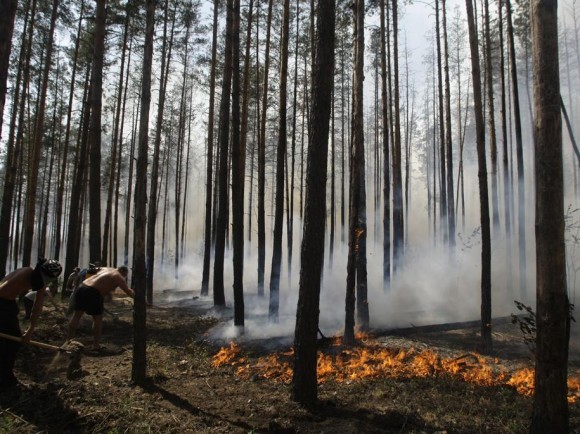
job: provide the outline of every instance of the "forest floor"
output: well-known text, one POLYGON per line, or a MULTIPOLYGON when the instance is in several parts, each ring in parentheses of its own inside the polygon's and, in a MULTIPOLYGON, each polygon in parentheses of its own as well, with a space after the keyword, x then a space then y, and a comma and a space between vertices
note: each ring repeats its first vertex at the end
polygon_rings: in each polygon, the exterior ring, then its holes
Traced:
MULTIPOLYGON (((116 298, 106 307, 117 315, 104 317, 103 350, 90 352, 91 322, 88 317, 79 328, 77 339, 86 345, 81 361, 81 370, 71 381, 66 377, 67 357, 63 352, 55 358, 55 353, 32 346, 22 347, 17 361, 16 374, 23 384, 13 391, 0 393, 0 432, 31 433, 313 433, 527 433, 532 407, 529 385, 521 377, 534 366, 517 325, 506 323, 494 329, 494 357, 484 358, 474 352, 478 342, 478 329, 471 327, 445 331, 397 334, 385 332, 363 338, 361 344, 353 349, 344 348, 338 339, 321 339, 321 360, 334 366, 320 365, 319 406, 313 411, 304 410, 290 399, 289 370, 292 360, 288 344, 291 340, 241 340, 237 347, 213 337, 212 330, 231 320, 231 312, 218 314, 211 309, 211 301, 185 294, 181 301, 160 303, 148 308, 148 384, 138 387, 131 384, 132 348, 132 300, 116 298)), ((34 340, 60 345, 64 342, 67 321, 63 313, 47 304, 35 335, 34 340)), ((580 433, 580 344, 574 332, 570 350, 570 377, 575 379, 569 395, 571 431, 580 433)))

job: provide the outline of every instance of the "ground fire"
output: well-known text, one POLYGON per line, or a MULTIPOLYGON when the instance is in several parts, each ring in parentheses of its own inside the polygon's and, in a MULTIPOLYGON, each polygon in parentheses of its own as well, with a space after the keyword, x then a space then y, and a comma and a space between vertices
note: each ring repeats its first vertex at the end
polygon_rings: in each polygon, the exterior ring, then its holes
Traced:
MULTIPOLYGON (((334 344, 324 351, 318 351, 317 371, 319 384, 329 381, 348 382, 371 378, 391 378, 398 379, 420 377, 448 377, 483 386, 491 386, 506 385, 515 388, 521 395, 532 396, 534 385, 534 368, 507 369, 499 360, 473 353, 464 354, 457 357, 443 357, 433 349, 420 350, 412 347, 407 349, 384 346, 369 340, 351 348, 343 347, 339 339, 335 339, 334 344)), ((259 377, 281 382, 289 383, 292 378, 292 366, 293 348, 287 351, 270 354, 254 359, 247 357, 237 343, 231 342, 229 347, 222 347, 213 358, 213 366, 234 366, 238 376, 244 380, 259 377)), ((568 401, 572 403, 580 400, 580 377, 570 376, 568 382, 568 401)))

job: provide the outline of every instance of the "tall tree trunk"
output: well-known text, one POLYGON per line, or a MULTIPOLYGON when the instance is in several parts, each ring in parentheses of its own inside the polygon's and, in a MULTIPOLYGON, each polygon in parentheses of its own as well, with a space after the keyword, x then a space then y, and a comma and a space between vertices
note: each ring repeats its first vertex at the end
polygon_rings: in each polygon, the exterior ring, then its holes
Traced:
POLYGON ((216 243, 214 265, 214 305, 217 307, 225 307, 224 280, 224 262, 226 235, 226 230, 228 207, 228 196, 227 192, 228 186, 228 157, 229 153, 228 144, 230 133, 229 127, 230 121, 230 97, 232 82, 232 75, 233 71, 232 58, 233 54, 232 47, 233 19, 233 0, 227 0, 226 40, 224 62, 224 69, 220 107, 219 136, 220 149, 218 187, 218 204, 216 230, 216 243))
POLYGON ((133 282, 135 291, 133 315, 134 325, 134 336, 132 374, 132 381, 142 385, 146 378, 146 368, 147 364, 146 355, 146 276, 145 249, 146 227, 148 133, 151 93, 151 85, 155 7, 156 0, 146 0, 146 20, 141 97, 141 108, 139 122, 139 140, 135 192, 135 212, 133 258, 133 282))
MULTIPOLYGON (((366 210, 364 182, 364 147, 363 102, 364 56, 364 0, 357 0, 354 9, 354 59, 353 104, 351 143, 350 190, 349 245, 347 267, 346 298, 345 303, 345 319, 344 344, 349 345, 354 344, 354 330, 355 322, 354 311, 356 296, 366 296, 366 294, 355 293, 355 282, 359 285, 366 280, 366 218, 364 214, 366 210), (362 248, 365 264, 360 263, 358 250, 362 248), (365 265, 359 270, 359 264, 365 265), (359 277, 358 273, 365 274, 359 277)), ((357 308, 364 307, 368 310, 368 302, 366 297, 362 300, 357 301, 357 308)), ((358 319, 364 319, 359 310, 358 319)))
POLYGON ((159 175, 161 139, 168 75, 174 31, 175 12, 173 16, 170 41, 167 41, 167 28, 169 16, 168 1, 166 1, 164 6, 163 25, 163 38, 161 54, 161 68, 159 98, 157 111, 156 128, 154 140, 154 147, 151 172, 151 184, 150 188, 147 224, 146 245, 147 270, 146 299, 148 304, 153 304, 153 283, 155 259, 155 234, 158 203, 159 175))
POLYGON ((522 132, 517 71, 515 48, 514 33, 512 18, 511 4, 510 0, 506 0, 506 11, 508 39, 511 71, 515 131, 516 145, 516 151, 518 175, 518 230, 520 286, 520 297, 526 298, 526 275, 527 271, 526 262, 526 244, 525 227, 526 223, 525 210, 525 193, 524 170, 522 132))
POLYGON ((393 57, 394 63, 393 67, 394 87, 394 131, 393 154, 393 235, 394 247, 393 252, 394 268, 396 270, 401 267, 404 250, 404 218, 403 197, 402 174, 402 160, 401 145, 399 87, 398 37, 398 0, 392 0, 393 28, 393 57))
POLYGON ((90 164, 89 205, 90 209, 89 222, 90 229, 89 234, 89 241, 90 261, 105 260, 101 256, 101 174, 101 126, 103 70, 106 11, 107 0, 96 0, 96 11, 94 35, 92 78, 92 99, 90 133, 90 164))
MULTIPOLYGON (((7 88, 8 71, 10 60, 10 55, 12 44, 12 38, 15 16, 17 8, 17 0, 7 0, 0 2, 0 119, 3 119, 6 92, 7 88)), ((2 131, 2 126, 3 122, 0 122, 0 138, 2 131)))
POLYGON ((117 93, 115 121, 111 149, 111 161, 109 169, 109 175, 107 197, 103 235, 103 242, 101 258, 103 265, 109 263, 108 259, 109 253, 108 247, 109 245, 109 237, 111 225, 113 199, 115 180, 117 161, 117 148, 119 145, 119 128, 123 94, 123 87, 125 63, 130 16, 129 4, 127 4, 125 14, 124 23, 123 38, 121 48, 121 60, 118 89, 117 93))
MULTIPOLYGON (((118 163, 117 170, 115 192, 115 213, 113 229, 113 263, 118 265, 118 248, 119 204, 119 200, 121 185, 121 171, 122 165, 118 163)), ((127 66, 127 73, 125 79, 123 102, 120 131, 119 132, 118 161, 122 161, 123 151, 123 134, 126 115, 126 104, 128 96, 128 83, 130 74, 131 58, 133 40, 132 37, 129 43, 127 66)), ((127 258, 124 258, 124 263, 127 264, 127 258)))
POLYGON ((308 407, 313 407, 317 401, 317 339, 321 275, 324 255, 324 240, 326 209, 326 188, 329 121, 333 80, 327 79, 334 75, 334 56, 335 4, 334 0, 319 0, 317 30, 316 65, 314 71, 313 94, 313 106, 309 139, 305 217, 301 251, 301 267, 298 306, 297 311, 294 344, 295 349, 291 395, 293 400, 308 407))
POLYGON ((264 60, 264 64, 262 98, 262 117, 260 125, 260 130, 258 150, 258 296, 264 296, 265 253, 265 243, 266 239, 265 222, 265 156, 266 126, 268 99, 268 85, 270 57, 269 53, 270 49, 270 41, 273 0, 268 0, 268 7, 266 41, 264 60))
POLYGON ((5 277, 8 259, 8 250, 11 221, 20 221, 11 218, 13 211, 14 193, 20 157, 22 153, 20 142, 16 137, 16 121, 20 116, 19 131, 23 125, 25 103, 30 73, 30 54, 35 16, 36 0, 34 0, 26 9, 19 56, 19 66, 16 78, 8 141, 6 146, 7 150, 2 198, 2 204, 0 214, 0 245, 6 246, 0 250, 0 278, 5 277))
POLYGON ((505 60, 504 43, 503 4, 503 0, 498 0, 498 13, 499 19, 498 23, 499 35, 500 61, 501 108, 502 142, 502 160, 504 193, 504 210, 506 250, 508 276, 508 287, 512 287, 513 283, 512 271, 513 267, 512 262, 511 217, 513 210, 512 192, 509 166, 510 154, 508 147, 508 134, 506 100, 505 60))
POLYGON ((290 0, 284 0, 283 5, 283 13, 282 32, 280 60, 280 72, 279 115, 279 119, 276 176, 275 219, 274 224, 272 262, 270 284, 269 317, 271 321, 278 321, 279 312, 279 297, 280 273, 282 258, 282 240, 284 209, 284 165, 286 159, 287 145, 287 72, 288 68, 289 24, 290 17, 289 6, 290 0))
POLYGON ((212 202, 213 157, 215 96, 216 76, 217 48, 218 15, 219 0, 214 0, 212 43, 212 53, 210 78, 209 101, 207 147, 206 176, 206 190, 205 213, 204 236, 204 256, 201 291, 201 296, 207 296, 209 292, 210 266, 211 254, 212 202))
MULTIPOLYGON (((232 37, 232 66, 233 70, 232 89, 232 185, 233 263, 234 281, 233 285, 234 305, 234 325, 243 331, 244 323, 244 289, 243 285, 244 265, 244 199, 246 140, 247 119, 244 120, 243 138, 240 137, 240 60, 239 56, 240 46, 240 0, 234 0, 233 22, 232 37)), ((247 94, 249 62, 249 40, 251 33, 252 0, 250 3, 248 17, 248 33, 246 45, 246 51, 244 83, 244 107, 247 112, 247 94)))
POLYGON ((493 86, 494 82, 492 61, 491 38, 489 0, 484 0, 484 23, 485 45, 485 63, 487 88, 488 106, 488 115, 489 137, 491 160, 491 173, 492 205, 492 220, 494 232, 497 235, 499 231, 499 210, 498 187, 497 158, 497 140, 495 122, 495 114, 494 91, 493 86))
POLYGON ((185 45, 184 62, 182 79, 181 96, 179 114, 178 133, 176 157, 175 172, 175 244, 174 267, 174 277, 178 279, 180 252, 180 222, 183 193, 182 179, 184 152, 186 139, 185 134, 187 123, 188 99, 189 83, 188 79, 189 59, 189 42, 192 23, 190 17, 186 18, 186 31, 184 41, 185 45))
POLYGON ((129 241, 131 217, 131 207, 133 192, 134 165, 135 159, 135 147, 137 139, 137 126, 138 124, 136 119, 137 115, 136 113, 140 111, 140 107, 141 99, 139 99, 136 108, 134 108, 132 131, 130 142, 131 143, 128 158, 129 162, 128 175, 126 190, 125 226, 124 255, 125 263, 129 264, 129 241))
POLYGON ((383 242, 383 285, 385 290, 390 287, 391 279, 391 209, 390 201, 391 197, 390 190, 391 186, 390 181, 390 161, 389 132, 387 88, 387 70, 386 49, 385 0, 380 0, 380 43, 381 49, 380 53, 381 69, 381 107, 382 137, 381 137, 383 156, 383 242))
POLYGON ((54 92, 55 98, 51 123, 50 137, 52 138, 52 145, 50 151, 50 157, 48 167, 45 163, 43 170, 43 179, 42 184, 44 187, 43 197, 39 209, 41 213, 41 222, 39 222, 38 241, 38 257, 46 257, 46 249, 48 222, 48 218, 50 199, 50 193, 53 189, 52 175, 54 170, 55 160, 56 156, 60 153, 59 149, 62 142, 59 134, 58 140, 56 128, 62 124, 57 118, 59 87, 60 77, 59 62, 60 58, 57 58, 54 81, 55 87, 54 92))
MULTIPOLYGON (((55 218, 57 222, 61 222, 63 209, 67 169, 68 157, 70 142, 70 133, 72 121, 72 111, 74 96, 74 91, 76 87, 76 83, 77 63, 79 52, 82 28, 83 17, 84 13, 85 1, 81 0, 77 30, 75 41, 70 84, 68 105, 67 108, 67 117, 65 131, 64 146, 64 150, 61 163, 60 176, 57 193, 57 198, 55 214, 55 218)), ((55 259, 59 259, 60 255, 61 239, 61 229, 63 225, 57 223, 56 227, 54 257, 55 259)), ((68 276, 72 270, 65 270, 64 276, 68 276)), ((66 284, 66 279, 63 279, 63 289, 66 284)))
POLYGON ((481 237, 482 241, 481 266, 481 350, 485 355, 492 352, 491 295, 491 243, 487 170, 485 150, 485 129, 483 117, 483 102, 481 88, 481 76, 479 62, 479 50, 474 18, 472 0, 466 0, 466 4, 471 55, 472 73, 476 127, 480 208, 481 237))
POLYGON ((451 125, 451 95, 449 71, 449 52, 447 32, 446 7, 446 0, 441 0, 443 32, 444 54, 445 97, 445 145, 446 163, 447 167, 446 171, 447 207, 448 229, 448 240, 450 249, 454 250, 455 246, 455 230, 456 224, 455 220, 454 199, 453 162, 452 130, 451 125))
POLYGON ((23 267, 31 265, 31 258, 33 239, 36 208, 36 198, 38 181, 39 167, 43 138, 46 96, 52 61, 53 42, 58 8, 58 0, 53 0, 52 10, 46 50, 46 57, 44 66, 35 126, 34 139, 31 152, 29 156, 29 163, 27 181, 25 214, 23 223, 24 231, 22 262, 23 267))
POLYGON ((534 96, 535 116, 534 121, 536 186, 536 303, 537 315, 535 382, 531 433, 569 433, 569 417, 567 397, 568 355, 570 327, 570 319, 566 280, 563 159, 562 154, 562 127, 560 107, 561 98, 559 77, 557 0, 532 0, 531 5, 532 35, 532 48, 534 71, 534 96))
MULTIPOLYGON (((294 67, 292 115, 291 160, 291 164, 289 170, 289 191, 287 195, 288 209, 287 228, 288 274, 289 285, 291 286, 293 250, 294 198, 295 167, 296 141, 296 127, 297 105, 298 75, 299 41, 299 37, 300 9, 299 0, 296 0, 296 28, 294 58, 294 67)), ((333 238, 333 231, 331 231, 331 245, 333 238)))
POLYGON ((436 14, 436 41, 437 63, 438 114, 439 116, 438 129, 439 135, 440 157, 440 221, 444 244, 448 242, 448 236, 449 232, 448 221, 447 189, 446 162, 446 145, 444 99, 443 81, 442 60, 441 43, 440 26, 440 0, 436 0, 435 4, 436 14))
POLYGON ((90 119, 90 100, 91 96, 90 75, 91 66, 89 62, 87 69, 85 79, 85 93, 83 96, 83 111, 81 115, 81 120, 80 137, 77 142, 76 165, 76 170, 74 174, 70 200, 70 209, 68 218, 67 233, 68 233, 65 253, 65 264, 64 271, 67 276, 79 263, 80 228, 82 224, 83 194, 84 182, 85 174, 87 170, 88 136, 88 131, 90 119))

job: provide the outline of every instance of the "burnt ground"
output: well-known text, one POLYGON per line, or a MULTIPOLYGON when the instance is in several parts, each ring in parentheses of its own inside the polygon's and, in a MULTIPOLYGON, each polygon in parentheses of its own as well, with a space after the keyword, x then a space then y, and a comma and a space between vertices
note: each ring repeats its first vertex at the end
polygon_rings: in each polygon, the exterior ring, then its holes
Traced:
MULTIPOLYGON (((0 432, 37 433, 144 433, 401 433, 527 433, 533 400, 507 385, 483 386, 461 380, 452 375, 400 376, 342 381, 329 380, 319 386, 320 405, 313 411, 307 411, 290 400, 290 387, 288 383, 263 378, 259 373, 240 377, 233 366, 213 367, 212 359, 222 343, 209 338, 209 331, 229 320, 229 314, 212 312, 211 301, 188 297, 180 302, 162 303, 148 308, 148 385, 136 387, 130 383, 132 358, 132 313, 130 300, 116 299, 107 306, 117 317, 105 316, 103 338, 104 349, 99 352, 83 351, 81 370, 72 380, 66 378, 67 358, 53 352, 31 346, 22 349, 17 362, 16 375, 26 386, 0 394, 0 432)), ((479 342, 477 326, 444 331, 407 331, 400 334, 384 331, 366 341, 398 351, 402 349, 432 350, 444 357, 470 359, 479 342)), ((529 351, 522 341, 522 334, 516 326, 507 322, 496 327, 494 332, 495 366, 510 371, 533 366, 529 351)), ((34 336, 34 340, 60 345, 65 341, 66 320, 63 314, 49 305, 34 336)), ((249 367, 260 357, 276 351, 288 349, 286 340, 267 344, 248 341, 239 345, 249 367)), ((580 351, 577 339, 572 339, 570 355, 570 374, 577 376, 580 368, 580 351)), ((570 407, 571 432, 580 432, 580 405, 574 402, 570 407)), ((76 339, 88 345, 91 340, 91 321, 87 319, 81 326, 76 339)), ((320 351, 331 352, 338 349, 325 346, 320 351)))

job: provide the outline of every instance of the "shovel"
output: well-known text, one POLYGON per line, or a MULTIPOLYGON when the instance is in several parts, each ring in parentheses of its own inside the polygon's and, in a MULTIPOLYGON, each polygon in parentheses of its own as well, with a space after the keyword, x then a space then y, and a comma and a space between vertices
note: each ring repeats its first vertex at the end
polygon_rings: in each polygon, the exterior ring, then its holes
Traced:
MULTIPOLYGON (((49 370, 55 369, 61 360, 60 355, 64 353, 68 355, 67 378, 72 380, 76 374, 80 371, 80 364, 81 354, 84 347, 80 342, 74 341, 68 341, 61 347, 41 342, 31 340, 27 344, 41 348, 57 352, 57 354, 50 365, 49 370)), ((2 338, 22 343, 22 338, 4 333, 0 333, 0 338, 2 338)))
MULTIPOLYGON (((60 351, 69 353, 73 353, 71 349, 64 346, 61 347, 41 342, 31 340, 27 344, 41 348, 58 352, 60 351)), ((2 338, 22 343, 22 338, 20 337, 7 334, 3 333, 0 333, 0 338, 2 338)))

